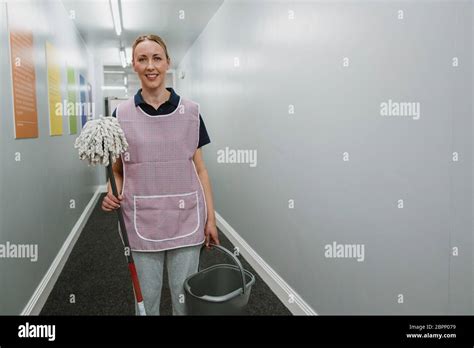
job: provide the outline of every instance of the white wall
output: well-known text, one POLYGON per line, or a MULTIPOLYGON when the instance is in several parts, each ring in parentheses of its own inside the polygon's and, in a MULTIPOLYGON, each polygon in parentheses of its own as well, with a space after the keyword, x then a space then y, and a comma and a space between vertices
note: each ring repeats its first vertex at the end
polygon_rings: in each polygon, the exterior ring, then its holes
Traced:
MULTIPOLYGON (((101 104, 102 96, 97 84, 102 76, 101 63, 94 60, 78 33, 60 1, 31 1, 0 1, 0 42, 9 43, 9 35, 7 23, 21 25, 33 31, 39 137, 28 139, 14 139, 11 68, 9 45, 5 44, 0 52, 0 105, 1 109, 0 142, 0 159, 2 164, 0 172, 0 243, 5 245, 7 241, 14 244, 36 244, 38 248, 38 261, 32 262, 28 259, 0 258, 0 314, 20 314, 23 310, 86 206, 96 190, 96 186, 104 182, 103 168, 94 168, 79 160, 74 141, 78 134, 70 135, 66 116, 63 123, 63 136, 49 136, 49 120, 45 42, 49 41, 56 47, 61 58, 61 90, 63 100, 67 97, 66 63, 81 73, 92 84, 98 113, 103 112, 101 104), (17 153, 21 153, 21 162, 14 161, 17 153), (70 208, 70 200, 75 200, 75 209, 70 208)), ((78 123, 78 132, 82 129, 78 123)))
POLYGON ((331 1, 285 2, 240 0, 225 2, 187 53, 179 67, 187 76, 177 84, 177 92, 198 102, 212 142, 203 149, 214 192, 216 210, 318 314, 473 314, 472 289, 472 14, 470 1, 365 2, 353 1, 331 1), (334 243, 364 245, 364 260, 325 257, 325 246, 334 243), (401 103, 419 103, 421 116, 390 117, 381 115, 380 104, 390 100, 401 103), (218 152, 227 147, 237 150, 257 150, 257 165, 217 162, 218 152), (453 57, 459 57, 460 67, 452 67, 453 57), (453 163, 453 152, 458 152, 460 160, 453 163), (459 256, 452 256, 453 247, 459 247, 459 256), (240 67, 234 67, 234 57, 239 57, 240 67), (294 209, 289 209, 289 200, 295 200, 294 209), (294 114, 289 114, 290 105, 294 106, 294 114))

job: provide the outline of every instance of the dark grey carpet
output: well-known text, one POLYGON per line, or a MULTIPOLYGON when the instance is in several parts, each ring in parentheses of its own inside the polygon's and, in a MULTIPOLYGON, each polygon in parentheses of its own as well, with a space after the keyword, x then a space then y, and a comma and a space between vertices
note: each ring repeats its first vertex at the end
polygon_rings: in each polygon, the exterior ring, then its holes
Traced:
MULTIPOLYGON (((97 204, 73 249, 40 315, 135 315, 133 292, 127 265, 117 227, 117 214, 104 212, 100 209, 103 193, 97 204)), ((292 315, 289 311, 251 267, 244 258, 240 256, 243 267, 253 273, 256 277, 256 281, 252 289, 247 311, 248 315, 292 315)), ((201 262, 203 267, 218 263, 232 263, 221 252, 215 251, 204 252, 201 262)), ((160 310, 163 315, 171 315, 171 299, 168 286, 167 272, 164 272, 164 282, 160 310)), ((222 245, 231 251, 234 247, 228 239, 219 231, 219 237, 222 245)))

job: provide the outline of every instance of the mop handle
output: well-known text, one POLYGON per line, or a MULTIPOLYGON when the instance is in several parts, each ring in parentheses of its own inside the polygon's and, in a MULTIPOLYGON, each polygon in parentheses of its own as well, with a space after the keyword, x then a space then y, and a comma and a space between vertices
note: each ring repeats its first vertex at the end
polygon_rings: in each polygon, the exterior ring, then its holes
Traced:
MULTIPOLYGON (((146 315, 141 289, 138 278, 133 258, 129 244, 128 235, 126 230, 122 212, 121 208, 120 206, 117 210, 120 226, 120 230, 124 244, 125 248, 128 248, 128 253, 125 253, 127 258, 129 270, 131 275, 133 285, 139 311, 140 315, 146 315)), ((112 190, 114 196, 118 197, 118 191, 116 185, 115 179, 112 168, 111 160, 107 167, 112 190)), ((111 159, 111 153, 109 153, 111 159)))
MULTIPOLYGON (((126 253, 127 259, 129 263, 134 263, 133 258, 129 245, 128 235, 126 231, 125 225, 121 208, 120 206, 117 210, 120 226, 121 233, 124 241, 125 247, 129 249, 129 253, 126 253)), ((113 195, 118 198, 118 192, 115 179, 112 168, 112 164, 110 162, 107 168, 110 181, 113 195)))

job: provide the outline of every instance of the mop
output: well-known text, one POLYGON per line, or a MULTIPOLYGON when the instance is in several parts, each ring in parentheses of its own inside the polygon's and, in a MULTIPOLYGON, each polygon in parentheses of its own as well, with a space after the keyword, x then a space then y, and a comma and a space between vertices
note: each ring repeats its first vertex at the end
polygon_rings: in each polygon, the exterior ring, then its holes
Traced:
MULTIPOLYGON (((94 120, 89 120, 85 125, 76 141, 74 146, 79 152, 79 158, 82 160, 88 160, 89 166, 99 164, 107 166, 107 170, 114 196, 118 197, 118 193, 115 180, 112 169, 112 165, 121 154, 128 148, 128 144, 119 123, 115 117, 101 117, 94 120)), ((120 206, 117 210, 120 226, 120 230, 125 247, 127 260, 140 315, 146 315, 142 294, 132 254, 130 249, 128 237, 124 222, 123 214, 120 206)))

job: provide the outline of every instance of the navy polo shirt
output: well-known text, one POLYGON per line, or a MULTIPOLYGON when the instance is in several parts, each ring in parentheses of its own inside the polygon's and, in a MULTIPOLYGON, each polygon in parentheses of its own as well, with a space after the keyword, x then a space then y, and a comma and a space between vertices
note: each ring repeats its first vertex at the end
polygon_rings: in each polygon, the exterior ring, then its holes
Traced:
MULTIPOLYGON (((141 92, 142 88, 138 90, 134 97, 135 106, 139 106, 144 112, 152 116, 169 114, 175 111, 179 104, 179 97, 173 89, 170 87, 166 88, 171 94, 169 99, 167 101, 160 105, 158 109, 156 109, 151 105, 145 102, 142 96, 141 92)), ((200 121, 200 130, 198 148, 210 143, 210 139, 200 113, 199 117, 200 121)), ((116 108, 113 112, 112 116, 116 118, 116 108)))

